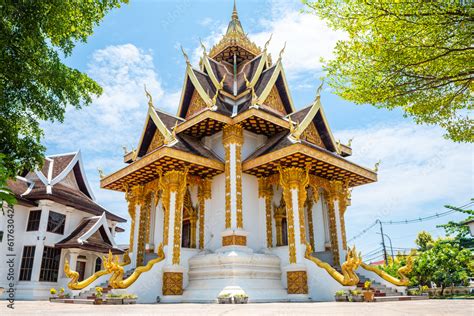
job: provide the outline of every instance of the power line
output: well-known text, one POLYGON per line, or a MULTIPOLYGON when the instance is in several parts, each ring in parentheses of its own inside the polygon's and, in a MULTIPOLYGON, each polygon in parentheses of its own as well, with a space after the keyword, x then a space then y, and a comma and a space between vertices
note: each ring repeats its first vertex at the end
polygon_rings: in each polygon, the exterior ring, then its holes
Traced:
MULTIPOLYGON (((448 215, 457 211, 453 210, 449 210, 444 212, 438 213, 438 212, 433 215, 428 216, 423 218, 421 217, 416 219, 397 221, 380 221, 381 224, 391 225, 402 224, 407 224, 420 222, 437 218, 448 215)), ((347 242, 350 242, 360 237, 366 233, 372 228, 376 225, 377 225, 379 221, 377 220, 370 225, 359 233, 348 240, 347 242)), ((462 206, 458 207, 462 209, 471 205, 474 204, 474 202, 472 201, 462 206)))

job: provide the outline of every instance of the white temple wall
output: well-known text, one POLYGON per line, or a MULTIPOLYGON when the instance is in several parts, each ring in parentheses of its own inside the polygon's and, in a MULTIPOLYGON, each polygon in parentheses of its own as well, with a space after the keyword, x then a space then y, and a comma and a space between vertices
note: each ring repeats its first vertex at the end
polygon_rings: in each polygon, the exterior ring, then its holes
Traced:
POLYGON ((254 176, 248 175, 244 173, 242 176, 242 198, 243 220, 244 231, 248 232, 247 242, 247 246, 255 251, 258 251, 265 246, 265 239, 261 238, 265 235, 266 230, 265 221, 265 209, 259 209, 258 186, 258 179, 254 176))
POLYGON ((243 161, 254 152, 258 148, 262 146, 266 142, 267 138, 265 135, 261 135, 257 134, 244 130, 243 132, 244 138, 244 142, 242 148, 242 155, 241 160, 243 161))
POLYGON ((345 250, 343 250, 342 235, 341 221, 340 219, 339 204, 337 200, 334 203, 335 217, 336 225, 336 229, 338 244, 339 256, 340 262, 341 264, 346 261, 345 260, 345 250))
POLYGON ((222 131, 213 135, 204 137, 203 136, 202 141, 206 147, 210 148, 213 152, 215 154, 224 161, 225 159, 225 151, 224 147, 222 143, 222 136, 223 132, 222 131))
POLYGON ((214 251, 221 247, 221 234, 225 229, 225 174, 221 174, 214 177, 212 183, 212 199, 207 200, 205 216, 205 239, 206 241, 205 248, 214 251))
POLYGON ((160 199, 155 209, 155 224, 153 240, 155 252, 158 248, 159 244, 163 242, 163 228, 164 214, 162 200, 160 199))
POLYGON ((323 198, 321 195, 318 202, 313 204, 313 218, 314 240, 314 250, 312 251, 319 252, 325 250, 326 229, 324 220, 323 209, 323 198))

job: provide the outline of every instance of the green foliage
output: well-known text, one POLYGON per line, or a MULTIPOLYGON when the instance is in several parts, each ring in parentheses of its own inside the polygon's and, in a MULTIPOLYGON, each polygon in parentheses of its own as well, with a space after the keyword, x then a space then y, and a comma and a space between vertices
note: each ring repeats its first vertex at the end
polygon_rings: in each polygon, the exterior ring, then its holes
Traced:
POLYGON ((437 286, 441 287, 442 291, 448 286, 461 284, 465 282, 471 272, 472 266, 472 254, 468 249, 464 249, 451 239, 438 239, 433 244, 431 248, 423 252, 419 252, 414 262, 413 270, 411 275, 416 284, 427 285, 430 281, 436 283, 437 286))
POLYGON ((445 207, 461 213, 464 213, 469 215, 467 218, 460 222, 455 222, 451 221, 446 224, 436 226, 444 228, 447 236, 453 236, 456 240, 471 239, 470 237, 469 227, 463 224, 465 222, 474 219, 474 210, 465 210, 457 207, 446 205, 445 207))
POLYGON ((378 267, 380 269, 392 276, 398 278, 400 277, 397 272, 399 268, 400 268, 406 265, 406 256, 403 255, 399 253, 394 259, 393 261, 391 257, 389 257, 387 265, 382 265, 378 267))
POLYGON ((367 103, 382 108, 392 109, 401 107, 406 115, 414 118, 416 123, 437 124, 446 130, 446 136, 454 141, 474 142, 474 120, 468 116, 473 107, 474 52, 473 37, 474 27, 471 1, 382 1, 322 0, 312 1, 304 0, 309 12, 313 12, 328 22, 332 28, 345 31, 348 36, 347 40, 339 41, 335 47, 335 60, 324 61, 330 84, 341 97, 359 104, 367 103))
POLYGON ((13 177, 24 170, 30 170, 42 165, 45 148, 40 142, 43 134, 39 124, 40 120, 58 121, 62 122, 67 104, 77 108, 91 103, 93 95, 101 95, 101 87, 85 74, 64 64, 61 60, 60 52, 67 56, 71 54, 76 42, 84 42, 106 13, 127 0, 91 0, 87 1, 9 1, 0 3, 0 47, 1 51, 0 74, 0 152, 6 156, 0 163, 0 181, 13 177))
POLYGON ((423 251, 425 251, 432 247, 434 241, 432 237, 429 233, 425 231, 421 231, 418 235, 415 241, 415 242, 418 246, 419 247, 418 250, 423 251))
POLYGON ((5 155, 0 153, 0 208, 4 207, 3 206, 3 202, 4 202, 9 205, 12 205, 16 203, 16 199, 15 199, 14 195, 8 187, 7 185, 7 181, 10 175, 10 174, 5 165, 5 155))

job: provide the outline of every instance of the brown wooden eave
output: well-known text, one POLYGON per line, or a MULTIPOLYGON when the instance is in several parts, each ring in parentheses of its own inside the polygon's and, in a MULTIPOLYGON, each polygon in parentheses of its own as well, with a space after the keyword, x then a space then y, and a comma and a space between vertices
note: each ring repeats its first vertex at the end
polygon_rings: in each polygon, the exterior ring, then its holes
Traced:
POLYGON ((243 172, 260 177, 265 177, 270 176, 278 172, 278 165, 285 167, 298 167, 305 168, 308 163, 312 164, 310 173, 331 180, 349 180, 350 187, 371 183, 377 181, 377 174, 373 171, 360 166, 324 149, 299 143, 296 143, 291 145, 249 160, 243 163, 243 172))
POLYGON ((175 149, 175 148, 163 146, 153 151, 145 156, 125 167, 101 179, 101 188, 109 189, 119 191, 125 191, 125 185, 141 185, 158 178, 158 167, 164 172, 171 170, 182 170, 186 167, 189 167, 189 174, 205 178, 211 177, 224 172, 224 165, 222 162, 175 149))

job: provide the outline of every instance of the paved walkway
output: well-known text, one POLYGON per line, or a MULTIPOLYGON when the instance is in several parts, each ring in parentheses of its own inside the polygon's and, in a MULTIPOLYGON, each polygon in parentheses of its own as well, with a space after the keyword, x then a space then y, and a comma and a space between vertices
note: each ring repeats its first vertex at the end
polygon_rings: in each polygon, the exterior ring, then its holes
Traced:
POLYGON ((200 315, 204 316, 219 315, 237 315, 241 316, 262 315, 362 315, 375 315, 379 316, 396 315, 453 315, 457 316, 464 315, 474 316, 474 300, 427 300, 421 301, 385 302, 381 303, 337 303, 333 302, 315 303, 268 303, 240 305, 196 304, 188 304, 112 305, 87 305, 50 303, 46 301, 17 301, 13 312, 6 308, 6 301, 0 301, 0 315, 91 315, 95 314, 100 315, 171 315, 175 316, 182 315, 200 315))

